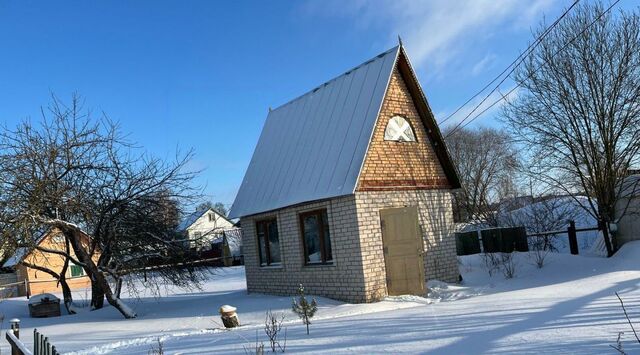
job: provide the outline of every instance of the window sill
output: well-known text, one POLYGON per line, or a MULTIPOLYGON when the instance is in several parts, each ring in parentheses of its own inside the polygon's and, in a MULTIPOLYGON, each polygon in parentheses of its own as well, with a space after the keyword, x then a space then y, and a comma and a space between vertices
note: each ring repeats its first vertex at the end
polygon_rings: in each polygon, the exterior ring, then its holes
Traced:
POLYGON ((337 265, 333 262, 328 262, 326 263, 310 263, 304 264, 304 267, 316 268, 321 267, 334 267, 337 265))
POLYGON ((281 269, 283 268, 282 264, 277 264, 273 265, 273 264, 271 265, 260 265, 259 268, 262 269, 281 269))

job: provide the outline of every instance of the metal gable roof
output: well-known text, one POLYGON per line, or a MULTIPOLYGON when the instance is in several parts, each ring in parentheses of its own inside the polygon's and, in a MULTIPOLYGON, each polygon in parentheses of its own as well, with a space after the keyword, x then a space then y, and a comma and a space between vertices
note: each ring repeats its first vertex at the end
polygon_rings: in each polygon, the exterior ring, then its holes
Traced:
POLYGON ((305 202, 353 194, 370 139, 400 48, 396 46, 338 77, 327 82, 307 93, 269 112, 254 153, 229 215, 233 218, 269 211, 305 202))

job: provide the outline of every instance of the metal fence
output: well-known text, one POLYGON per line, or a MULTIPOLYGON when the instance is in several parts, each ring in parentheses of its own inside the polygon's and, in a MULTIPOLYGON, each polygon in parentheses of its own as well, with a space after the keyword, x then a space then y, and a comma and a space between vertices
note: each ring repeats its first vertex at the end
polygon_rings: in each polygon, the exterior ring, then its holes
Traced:
POLYGON ((461 232, 455 233, 456 239, 457 255, 468 255, 472 254, 502 252, 509 253, 514 251, 529 251, 529 240, 533 238, 542 238, 553 237, 566 234, 568 239, 571 254, 575 255, 579 255, 578 240, 578 234, 581 232, 596 231, 601 229, 597 227, 576 228, 574 221, 569 221, 569 225, 566 230, 558 230, 527 234, 525 227, 505 228, 492 228, 466 232, 461 232))
POLYGON ((482 253, 493 253, 497 252, 510 253, 514 251, 518 251, 523 252, 528 251, 527 235, 524 227, 510 227, 508 228, 493 228, 467 232, 456 233, 456 246, 458 255, 466 255, 482 253))

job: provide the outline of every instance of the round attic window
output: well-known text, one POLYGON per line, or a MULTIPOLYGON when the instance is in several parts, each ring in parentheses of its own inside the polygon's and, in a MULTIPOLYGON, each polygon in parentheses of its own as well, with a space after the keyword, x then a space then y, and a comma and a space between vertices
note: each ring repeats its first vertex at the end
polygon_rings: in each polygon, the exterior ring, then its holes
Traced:
POLYGON ((389 121, 386 127, 384 136, 384 140, 390 141, 409 142, 415 142, 416 140, 413 130, 408 122, 405 118, 398 116, 393 116, 389 121))

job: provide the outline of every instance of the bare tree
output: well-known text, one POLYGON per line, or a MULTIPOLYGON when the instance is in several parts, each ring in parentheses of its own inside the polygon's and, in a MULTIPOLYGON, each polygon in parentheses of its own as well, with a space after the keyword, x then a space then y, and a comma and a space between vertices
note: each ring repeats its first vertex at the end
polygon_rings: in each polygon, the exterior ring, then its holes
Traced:
POLYGON ((456 130, 451 134, 445 133, 448 148, 459 172, 463 188, 454 197, 454 209, 457 221, 479 221, 493 225, 497 225, 495 218, 495 203, 505 198, 515 196, 515 190, 514 175, 518 166, 517 152, 508 133, 492 128, 470 129, 466 128, 456 130))
POLYGON ((522 88, 515 100, 505 106, 505 121, 529 153, 530 176, 547 185, 552 186, 572 196, 584 194, 590 197, 585 207, 603 226, 607 251, 610 256, 617 248, 615 239, 610 236, 608 225, 615 220, 615 204, 622 196, 622 182, 630 168, 640 162, 640 19, 636 12, 621 12, 615 15, 605 10, 600 3, 581 5, 544 38, 542 42, 524 62, 517 72, 515 78, 522 88))
POLYGON ((286 349, 286 329, 285 327, 284 339, 284 343, 285 344, 281 345, 278 339, 282 330, 282 324, 286 318, 284 314, 276 315, 278 314, 273 314, 271 310, 266 312, 265 321, 265 326, 264 331, 268 338, 271 349, 274 353, 278 350, 284 353, 286 349))
MULTIPOLYGON (((189 256, 182 243, 176 241, 175 222, 169 215, 179 215, 179 207, 191 201, 195 191, 191 185, 195 173, 184 170, 192 154, 187 154, 170 163, 148 156, 125 139, 116 125, 104 117, 94 120, 90 111, 83 109, 82 100, 75 94, 68 106, 55 97, 47 108, 42 109, 42 121, 36 126, 27 119, 14 129, 5 128, 0 134, 0 226, 15 246, 63 256, 84 269, 92 284, 91 306, 94 310, 103 307, 104 298, 127 318, 135 317, 135 313, 120 300, 120 288, 124 277, 142 273, 150 266, 168 265, 153 270, 152 278, 183 286, 197 283, 202 275, 199 270, 188 265, 189 256), (53 228, 64 235, 71 250, 50 250, 38 245, 34 236, 53 228)), ((61 285, 65 280, 58 274, 61 285)))
POLYGON ((197 206, 196 210, 199 211, 203 211, 209 209, 211 209, 226 217, 228 212, 228 211, 224 203, 220 202, 215 202, 208 201, 201 203, 197 206))

